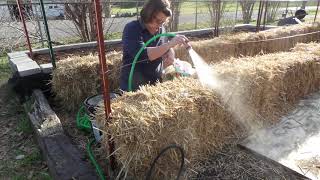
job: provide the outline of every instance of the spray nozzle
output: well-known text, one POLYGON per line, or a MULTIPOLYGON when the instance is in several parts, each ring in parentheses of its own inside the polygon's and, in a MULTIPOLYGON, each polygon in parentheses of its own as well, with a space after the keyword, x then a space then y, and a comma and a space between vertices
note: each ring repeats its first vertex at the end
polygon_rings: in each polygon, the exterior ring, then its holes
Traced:
POLYGON ((186 41, 186 48, 189 52, 190 49, 192 49, 192 47, 190 43, 188 42, 190 41, 186 41))

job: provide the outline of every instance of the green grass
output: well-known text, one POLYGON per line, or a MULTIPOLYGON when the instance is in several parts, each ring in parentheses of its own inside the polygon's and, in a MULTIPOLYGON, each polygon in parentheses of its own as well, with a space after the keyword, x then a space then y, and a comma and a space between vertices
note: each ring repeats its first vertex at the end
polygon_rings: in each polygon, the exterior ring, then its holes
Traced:
POLYGON ((36 163, 38 163, 42 161, 42 157, 40 152, 38 150, 34 150, 23 159, 21 161, 21 166, 31 166, 36 163))
POLYGON ((0 81, 1 81, 8 78, 11 72, 8 62, 7 56, 5 55, 0 55, 0 81))
POLYGON ((47 180, 52 179, 49 174, 47 168, 44 164, 40 151, 34 139, 30 122, 22 106, 19 102, 15 94, 7 83, 8 80, 11 75, 11 70, 8 63, 7 55, 3 53, 0 56, 0 96, 2 100, 0 105, 2 116, 0 116, 0 123, 4 130, 9 129, 8 133, 1 137, 4 143, 1 146, 1 151, 5 152, 5 158, 0 160, 0 178, 19 180, 31 179, 38 180, 47 180), (24 158, 20 159, 15 159, 19 155, 24 155, 24 158))
POLYGON ((29 135, 33 133, 33 131, 30 121, 25 113, 22 114, 24 115, 21 115, 20 119, 17 126, 17 130, 18 132, 22 132, 26 134, 30 134, 29 135))
MULTIPOLYGON (((196 29, 195 28, 195 24, 193 23, 182 23, 184 24, 179 24, 179 31, 190 30, 196 29)), ((210 22, 209 21, 207 22, 202 22, 197 24, 197 29, 210 28, 211 26, 210 22)))
POLYGON ((39 150, 35 148, 31 152, 27 152, 20 150, 15 150, 14 154, 17 155, 23 154, 26 156, 22 159, 18 160, 14 159, 13 161, 8 162, 7 160, 7 164, 5 169, 3 169, 4 174, 7 174, 10 179, 23 180, 27 179, 30 174, 32 174, 32 175, 31 179, 44 180, 49 180, 53 179, 51 177, 46 170, 44 170, 33 168, 35 167, 39 167, 42 163, 43 160, 41 154, 39 150), (15 169, 10 169, 13 168, 15 169))
MULTIPOLYGON (((123 13, 127 12, 125 13, 133 13, 137 12, 136 8, 124 8, 116 7, 112 7, 111 14, 123 13)), ((140 7, 139 10, 141 9, 140 7)))
POLYGON ((105 34, 104 39, 106 40, 121 39, 122 35, 122 32, 113 32, 105 34))
MULTIPOLYGON (((181 14, 195 14, 196 12, 196 5, 197 7, 197 12, 200 13, 208 13, 208 4, 211 4, 207 2, 197 2, 199 3, 193 2, 183 2, 180 10, 181 14)), ((136 7, 128 8, 122 8, 118 6, 114 6, 116 7, 112 7, 112 14, 121 13, 136 13, 137 11, 136 7)), ((235 2, 228 2, 225 8, 225 11, 230 12, 235 12, 237 8, 237 3, 235 2)), ((289 7, 299 7, 301 6, 301 2, 290 2, 289 5, 289 7)), ((307 6, 316 6, 317 4, 317 2, 309 2, 308 1, 307 6)), ((256 2, 253 9, 256 10, 258 10, 259 6, 259 2, 256 2)), ((286 6, 286 2, 282 2, 280 6, 283 8, 287 7, 286 6)), ((241 11, 241 7, 239 4, 238 9, 238 11, 241 11)), ((139 13, 142 7, 139 7, 138 11, 139 13)))

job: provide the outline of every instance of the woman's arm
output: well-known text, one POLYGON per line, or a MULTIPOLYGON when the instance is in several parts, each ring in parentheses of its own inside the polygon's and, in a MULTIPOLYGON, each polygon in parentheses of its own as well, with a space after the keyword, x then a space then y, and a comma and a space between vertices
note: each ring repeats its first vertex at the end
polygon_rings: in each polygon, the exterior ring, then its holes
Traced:
POLYGON ((172 40, 167 43, 165 43, 159 46, 155 47, 147 47, 147 53, 150 60, 152 61, 164 55, 169 49, 174 47, 179 44, 180 45, 182 44, 187 45, 188 40, 185 36, 181 35, 176 35, 172 40))
POLYGON ((171 47, 170 49, 163 57, 162 55, 163 59, 163 64, 164 68, 165 68, 173 64, 175 57, 175 53, 173 49, 171 47))

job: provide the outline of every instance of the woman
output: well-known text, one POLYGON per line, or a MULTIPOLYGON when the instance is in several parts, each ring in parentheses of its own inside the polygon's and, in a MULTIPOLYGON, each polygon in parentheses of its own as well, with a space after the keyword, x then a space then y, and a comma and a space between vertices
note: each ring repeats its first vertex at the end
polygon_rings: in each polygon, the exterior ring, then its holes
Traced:
MULTIPOLYGON (((128 91, 128 81, 132 63, 135 56, 142 46, 146 42, 154 36, 165 32, 164 28, 164 24, 172 14, 168 0, 149 0, 142 9, 140 13, 140 19, 129 23, 125 26, 122 37, 123 49, 123 68, 121 69, 120 86, 121 90, 128 91)), ((132 90, 137 90, 141 85, 150 84, 154 84, 158 81, 161 81, 161 74, 163 69, 173 63, 174 57, 174 52, 172 48, 177 45, 182 45, 188 46, 188 40, 185 36, 177 35, 168 42, 165 38, 160 38, 153 42, 146 48, 142 52, 135 67, 132 82, 132 90)))

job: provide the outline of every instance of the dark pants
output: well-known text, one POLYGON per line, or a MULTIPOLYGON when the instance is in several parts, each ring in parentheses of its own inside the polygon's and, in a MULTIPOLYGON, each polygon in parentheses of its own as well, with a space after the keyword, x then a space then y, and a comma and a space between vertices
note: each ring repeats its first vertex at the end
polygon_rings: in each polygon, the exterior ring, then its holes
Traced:
POLYGON ((145 85, 149 83, 150 83, 144 75, 139 71, 135 71, 133 75, 132 84, 132 91, 135 91, 139 89, 139 86, 145 85))

